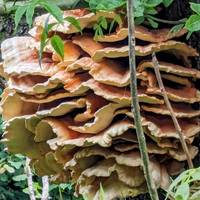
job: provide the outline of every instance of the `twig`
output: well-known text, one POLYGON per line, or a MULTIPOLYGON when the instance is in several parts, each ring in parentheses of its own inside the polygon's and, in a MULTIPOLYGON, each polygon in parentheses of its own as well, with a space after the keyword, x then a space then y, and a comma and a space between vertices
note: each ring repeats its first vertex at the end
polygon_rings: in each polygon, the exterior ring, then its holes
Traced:
POLYGON ((42 195, 41 200, 48 200, 49 198, 49 181, 48 176, 43 176, 42 179, 42 195))
POLYGON ((34 190, 32 178, 32 174, 31 169, 29 165, 30 163, 30 159, 28 158, 26 158, 25 171, 26 175, 27 173, 27 178, 28 184, 29 194, 30 200, 36 200, 34 190))
POLYGON ((185 18, 175 21, 167 20, 158 18, 151 15, 145 15, 145 17, 150 18, 153 20, 155 20, 155 21, 167 24, 177 25, 183 23, 185 23, 187 20, 187 18, 185 18))
POLYGON ((159 200, 156 188, 152 178, 149 163, 149 158, 148 156, 146 142, 141 122, 141 118, 140 111, 138 96, 137 85, 136 68, 135 53, 135 36, 134 15, 133 9, 134 5, 134 0, 128 0, 127 3, 127 14, 128 20, 129 40, 129 57, 130 77, 131 96, 132 102, 132 110, 134 117, 134 121, 136 128, 137 137, 138 139, 141 156, 143 163, 143 167, 144 173, 147 183, 148 190, 152 200, 159 200))
POLYGON ((173 120, 174 126, 178 135, 179 135, 180 141, 183 149, 186 155, 189 168, 193 168, 193 165, 192 160, 190 156, 188 148, 186 143, 185 140, 182 130, 174 113, 173 109, 169 100, 163 83, 159 69, 159 64, 157 59, 156 56, 155 51, 152 55, 153 66, 154 68, 155 73, 158 83, 160 89, 164 99, 165 103, 167 107, 170 112, 172 120, 173 120))

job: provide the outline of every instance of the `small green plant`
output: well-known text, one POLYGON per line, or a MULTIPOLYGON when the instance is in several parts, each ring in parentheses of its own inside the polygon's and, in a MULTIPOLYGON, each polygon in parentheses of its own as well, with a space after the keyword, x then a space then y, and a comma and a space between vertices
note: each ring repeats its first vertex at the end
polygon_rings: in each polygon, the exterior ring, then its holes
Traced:
POLYGON ((59 7, 55 4, 53 2, 49 3, 48 0, 30 0, 32 1, 28 1, 28 3, 22 6, 18 6, 15 13, 15 27, 17 28, 18 25, 24 14, 26 15, 26 20, 30 28, 32 25, 34 12, 36 7, 39 6, 40 6, 46 10, 49 13, 55 17, 58 22, 62 23, 63 21, 63 17, 62 12, 59 7))
POLYGON ((194 12, 187 20, 185 24, 185 28, 189 31, 188 36, 189 37, 193 32, 198 31, 200 30, 200 4, 196 3, 190 3, 190 7, 193 12, 194 12))
MULTIPOLYGON (((40 48, 38 53, 39 55, 39 65, 41 66, 42 55, 45 47, 48 43, 50 41, 53 48, 58 55, 63 59, 64 59, 64 43, 62 39, 61 39, 59 35, 54 35, 50 38, 48 37, 49 33, 55 25, 61 24, 60 23, 59 21, 55 23, 49 24, 48 25, 50 15, 46 18, 45 25, 41 35, 40 44, 40 48)), ((66 17, 64 20, 68 21, 70 23, 82 34, 82 30, 79 21, 77 20, 73 17, 69 16, 70 17, 66 17)))
POLYGON ((173 199, 178 200, 199 200, 200 198, 200 167, 198 168, 190 169, 183 172, 173 181, 169 188, 168 192, 166 196, 166 200, 170 195, 173 199))
POLYGON ((105 17, 103 16, 101 16, 98 20, 96 24, 95 24, 93 28, 95 32, 95 36, 94 37, 100 36, 104 35, 103 30, 107 30, 108 28, 108 23, 105 17))

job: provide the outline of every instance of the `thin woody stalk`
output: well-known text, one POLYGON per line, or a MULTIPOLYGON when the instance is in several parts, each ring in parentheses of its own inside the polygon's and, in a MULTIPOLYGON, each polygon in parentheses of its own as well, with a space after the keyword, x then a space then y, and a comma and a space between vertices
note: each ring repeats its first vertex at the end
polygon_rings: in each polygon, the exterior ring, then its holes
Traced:
POLYGON ((155 73, 158 83, 160 89, 164 99, 165 103, 167 107, 170 112, 172 120, 173 120, 174 126, 178 135, 179 135, 180 141, 183 149, 186 155, 189 168, 193 168, 193 165, 192 160, 190 156, 188 148, 186 143, 184 137, 182 130, 174 113, 173 109, 169 100, 163 83, 159 69, 159 64, 157 59, 155 53, 152 54, 153 65, 155 73))
POLYGON ((140 151, 142 160, 143 162, 143 167, 144 173, 147 183, 148 190, 152 200, 159 200, 157 192, 157 190, 153 181, 151 174, 149 162, 149 158, 148 156, 146 142, 141 122, 141 118, 140 111, 138 96, 137 87, 136 66, 135 57, 135 36, 134 15, 133 9, 134 5, 134 0, 128 0, 127 3, 127 14, 128 20, 129 40, 129 57, 130 77, 131 96, 132 102, 132 110, 134 117, 134 119, 139 146, 140 151))
POLYGON ((27 178, 29 193, 30 200, 36 200, 34 190, 33 184, 32 175, 31 169, 29 165, 30 163, 30 159, 28 158, 26 158, 25 171, 26 175, 27 173, 27 178))
POLYGON ((43 184, 42 191, 42 195, 41 200, 48 200, 49 198, 49 180, 48 176, 43 176, 42 179, 42 186, 43 184))

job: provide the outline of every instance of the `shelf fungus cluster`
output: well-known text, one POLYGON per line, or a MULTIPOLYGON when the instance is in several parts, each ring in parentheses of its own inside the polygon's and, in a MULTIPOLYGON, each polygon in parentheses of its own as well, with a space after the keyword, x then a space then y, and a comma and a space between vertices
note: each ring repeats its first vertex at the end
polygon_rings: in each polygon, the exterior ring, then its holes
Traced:
MULTIPOLYGON (((49 43, 45 46, 40 67, 38 60, 38 52, 41 34, 48 15, 43 15, 36 18, 34 28, 30 30, 30 36, 10 38, 4 41, 1 46, 3 62, 1 69, 1 75, 7 79, 7 87, 3 93, 1 103, 3 118, 5 122, 5 128, 3 140, 9 152, 22 154, 31 158, 31 166, 39 176, 49 175, 53 181, 62 182, 70 181, 75 184, 75 194, 87 196, 91 200, 99 199, 101 184, 104 191, 106 200, 122 197, 134 196, 147 191, 135 129, 133 116, 131 112, 130 79, 127 39, 128 35, 127 26, 125 22, 110 33, 94 37, 94 32, 92 28, 101 16, 105 17, 108 22, 113 20, 117 14, 110 12, 103 12, 91 13, 86 10, 74 10, 64 12, 64 17, 72 16, 79 20, 83 35, 73 25, 66 21, 62 24, 54 26, 50 32, 49 37, 56 33, 64 40, 64 59, 59 56, 49 43)), ((190 58, 198 55, 195 49, 176 39, 186 34, 184 29, 176 33, 171 33, 168 29, 156 30, 149 30, 139 25, 136 29, 136 54, 138 86, 143 128, 146 136, 148 152, 150 157, 150 166, 153 179, 157 187, 167 188, 169 184, 169 177, 180 172, 186 159, 186 155, 183 151, 169 112, 165 104, 154 73, 151 57, 151 52, 157 52, 161 73, 167 93, 184 134, 191 156, 193 159, 199 150, 191 144, 200 130, 198 123, 200 111, 195 108, 195 103, 200 102, 200 93, 195 86, 195 81, 200 78, 200 71, 191 67, 190 58)), ((55 18, 49 17, 48 24, 55 23, 55 18)))

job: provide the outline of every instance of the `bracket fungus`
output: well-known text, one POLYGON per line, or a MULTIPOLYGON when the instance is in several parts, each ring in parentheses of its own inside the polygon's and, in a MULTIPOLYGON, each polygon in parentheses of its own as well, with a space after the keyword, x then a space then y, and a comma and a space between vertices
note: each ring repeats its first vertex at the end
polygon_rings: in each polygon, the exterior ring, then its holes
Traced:
MULTIPOLYGON (((106 200, 110 200, 119 197, 135 196, 147 191, 135 130, 134 121, 131 111, 130 76, 128 61, 128 50, 127 41, 128 33, 126 23, 119 27, 112 33, 94 38, 92 26, 101 15, 110 20, 114 18, 117 13, 109 12, 101 12, 93 13, 83 9, 78 9, 64 12, 64 17, 73 16, 79 21, 83 34, 79 33, 75 27, 67 21, 53 28, 51 34, 61 34, 64 41, 64 56, 63 60, 53 49, 50 43, 45 48, 40 67, 37 53, 43 28, 48 15, 43 15, 36 18, 33 29, 29 31, 31 36, 10 38, 4 41, 1 46, 3 61, 2 74, 8 82, 7 87, 3 92, 1 104, 5 128, 3 141, 7 145, 8 151, 25 155, 31 159, 31 165, 38 175, 49 175, 53 181, 62 182, 70 180, 75 184, 75 195, 86 195, 90 200, 99 199, 100 191, 100 184, 104 188, 106 200)), ((150 164, 153 179, 157 188, 168 188, 170 181, 169 176, 175 174, 180 171, 186 158, 168 110, 165 104, 153 70, 153 64, 149 57, 152 52, 158 52, 161 73, 167 93, 186 140, 191 155, 193 159, 199 150, 191 143, 200 131, 198 120, 200 112, 192 105, 196 102, 200 102, 200 92, 195 86, 196 79, 200 79, 200 71, 189 67, 188 57, 194 57, 198 54, 195 49, 182 42, 177 39, 184 34, 186 30, 181 30, 177 33, 172 33, 167 29, 153 31, 139 25, 136 29, 136 39, 143 40, 145 45, 136 45, 136 56, 139 98, 141 107, 142 123, 146 137, 148 153, 150 154, 150 164), (175 59, 166 59, 170 54, 175 59)), ((51 16, 48 23, 54 23, 55 19, 51 16)))

